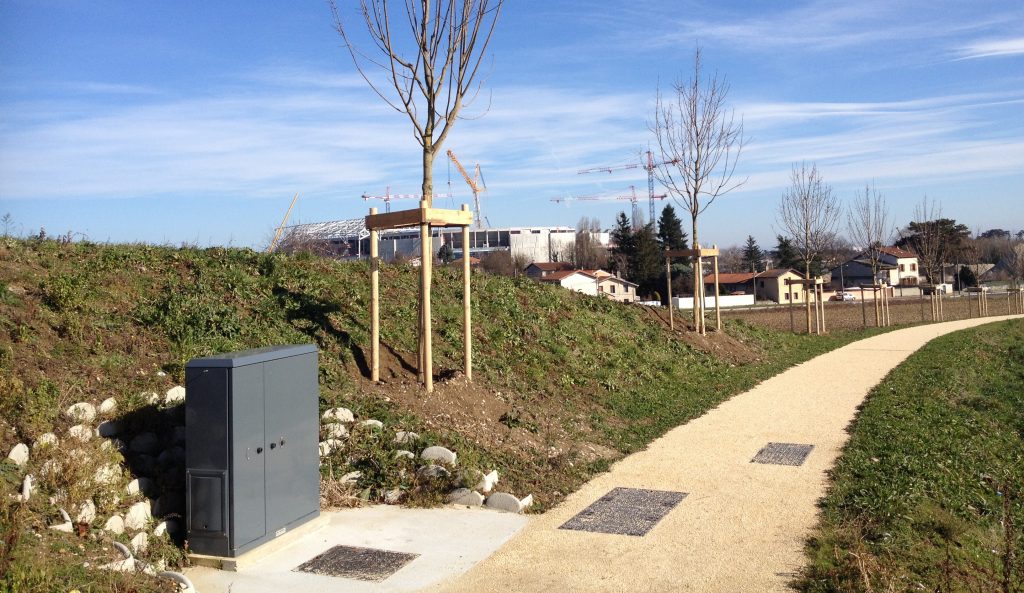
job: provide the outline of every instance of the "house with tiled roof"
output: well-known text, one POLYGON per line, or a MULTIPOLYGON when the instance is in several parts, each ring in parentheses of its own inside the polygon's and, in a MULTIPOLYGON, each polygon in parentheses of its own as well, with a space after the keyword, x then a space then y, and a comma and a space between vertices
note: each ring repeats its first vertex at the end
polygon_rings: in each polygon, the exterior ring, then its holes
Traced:
MULTIPOLYGON (((740 292, 754 295, 756 299, 773 301, 779 303, 789 303, 791 293, 793 302, 804 302, 807 297, 807 290, 802 286, 793 286, 791 291, 790 286, 786 284, 786 280, 797 280, 805 278, 802 274, 794 270, 785 268, 767 270, 759 273, 719 273, 719 287, 727 294, 740 292)), ((713 294, 715 276, 711 274, 704 277, 707 294, 713 294)))
POLYGON ((638 300, 637 289, 637 284, 625 280, 603 270, 570 270, 549 271, 545 276, 538 278, 541 282, 556 283, 565 288, 586 294, 604 297, 621 302, 634 302, 638 300))
POLYGON ((573 270, 573 266, 567 262, 535 262, 528 265, 524 271, 528 277, 536 279, 542 279, 553 273, 573 270))
POLYGON ((872 284, 879 280, 891 286, 908 287, 916 287, 921 281, 918 257, 914 252, 899 248, 886 246, 878 249, 878 271, 877 278, 872 276, 871 261, 871 251, 865 251, 838 266, 831 271, 833 287, 839 289, 857 287, 863 284, 872 284))

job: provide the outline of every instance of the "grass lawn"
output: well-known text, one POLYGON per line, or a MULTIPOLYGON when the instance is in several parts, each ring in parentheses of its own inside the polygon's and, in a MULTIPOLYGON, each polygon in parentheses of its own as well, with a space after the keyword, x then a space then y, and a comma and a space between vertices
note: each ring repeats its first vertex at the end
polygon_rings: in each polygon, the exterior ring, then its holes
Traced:
POLYGON ((852 436, 833 474, 834 481, 823 504, 823 522, 807 545, 808 566, 796 586, 804 592, 859 591, 1024 592, 1024 321, 1014 320, 954 333, 933 341, 902 364, 870 393, 851 429, 852 436))

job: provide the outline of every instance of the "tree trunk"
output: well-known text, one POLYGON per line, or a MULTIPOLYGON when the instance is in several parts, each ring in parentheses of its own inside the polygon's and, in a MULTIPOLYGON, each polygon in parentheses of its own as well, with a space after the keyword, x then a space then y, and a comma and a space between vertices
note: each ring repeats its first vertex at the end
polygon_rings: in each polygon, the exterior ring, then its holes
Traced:
MULTIPOLYGON (((703 311, 702 286, 703 278, 700 277, 699 254, 692 259, 693 291, 693 313, 694 327, 695 331, 700 331, 699 315, 703 315, 703 311)), ((692 236, 691 245, 693 249, 697 250, 699 244, 697 222, 697 217, 695 213, 691 212, 692 226, 692 236)))
MULTIPOLYGON (((812 330, 811 311, 811 301, 810 292, 808 285, 805 285, 805 300, 807 333, 810 334, 812 330)), ((810 264, 805 262, 805 280, 811 280, 810 268, 810 264)))

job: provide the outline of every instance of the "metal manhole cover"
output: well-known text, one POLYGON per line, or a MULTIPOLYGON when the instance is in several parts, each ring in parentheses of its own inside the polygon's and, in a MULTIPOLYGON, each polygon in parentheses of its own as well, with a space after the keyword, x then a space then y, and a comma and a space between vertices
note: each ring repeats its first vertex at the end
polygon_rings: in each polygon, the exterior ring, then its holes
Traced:
POLYGON ((643 536, 687 496, 687 493, 618 487, 599 499, 561 526, 560 529, 638 536, 643 536))
POLYGON ((796 466, 802 465, 815 445, 807 444, 780 443, 771 442, 761 449, 750 462, 757 463, 796 466))
POLYGON ((376 549, 338 545, 331 548, 299 566, 294 570, 315 574, 376 582, 382 582, 420 555, 376 549))

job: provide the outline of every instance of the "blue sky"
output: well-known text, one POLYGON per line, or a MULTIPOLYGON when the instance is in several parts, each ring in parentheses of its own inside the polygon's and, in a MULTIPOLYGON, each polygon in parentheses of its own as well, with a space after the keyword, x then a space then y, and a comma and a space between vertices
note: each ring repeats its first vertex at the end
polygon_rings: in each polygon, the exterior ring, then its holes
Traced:
MULTIPOLYGON (((984 2, 702 2, 658 0, 635 2, 509 0, 491 48, 484 96, 464 112, 475 118, 457 122, 446 143, 467 166, 480 161, 488 188, 482 209, 492 225, 574 225, 581 216, 598 217, 606 228, 629 202, 551 202, 556 197, 646 192, 645 172, 577 175, 580 168, 630 163, 653 141, 648 130, 656 89, 690 73, 694 48, 702 46, 706 69, 729 79, 729 105, 743 118, 748 142, 736 169, 747 185, 715 202, 701 218, 702 242, 732 246, 751 234, 765 246, 774 245, 774 213, 794 162, 813 161, 843 201, 871 181, 888 199, 894 223, 906 223, 924 195, 972 230, 1024 228, 1024 6, 1019 0, 984 2)), ((359 198, 364 193, 418 193, 420 156, 406 117, 387 108, 357 75, 321 0, 281 2, 116 2, 101 0, 0 0, 0 214, 11 213, 17 232, 82 233, 91 240, 264 247, 296 191, 301 195, 291 221, 310 222, 363 216, 370 205, 359 198)), ((435 192, 447 192, 449 176, 455 198, 436 200, 447 208, 472 199, 467 187, 443 156, 435 167, 435 192)), ((350 16, 354 2, 341 3, 350 16)))

